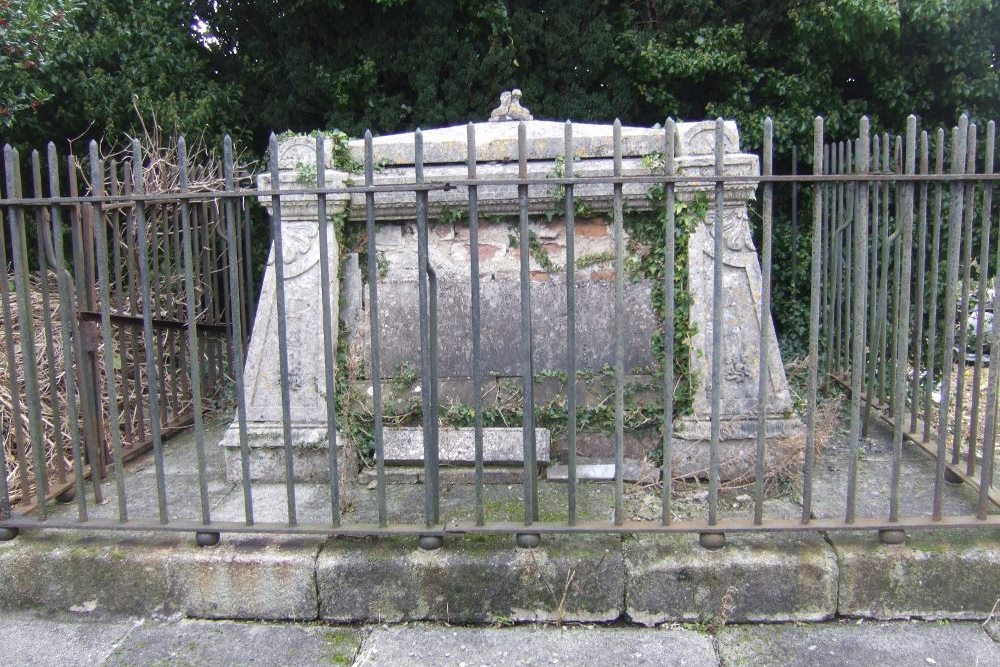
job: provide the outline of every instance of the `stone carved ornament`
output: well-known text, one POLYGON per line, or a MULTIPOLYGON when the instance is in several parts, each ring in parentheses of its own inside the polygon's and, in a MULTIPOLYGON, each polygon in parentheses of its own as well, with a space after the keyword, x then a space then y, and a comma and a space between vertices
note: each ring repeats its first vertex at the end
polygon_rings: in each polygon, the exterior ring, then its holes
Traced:
POLYGON ((533 120, 533 117, 527 108, 523 107, 520 102, 522 94, 518 88, 511 91, 505 91, 501 93, 500 102, 499 106, 491 112, 489 122, 517 121, 528 121, 533 120))

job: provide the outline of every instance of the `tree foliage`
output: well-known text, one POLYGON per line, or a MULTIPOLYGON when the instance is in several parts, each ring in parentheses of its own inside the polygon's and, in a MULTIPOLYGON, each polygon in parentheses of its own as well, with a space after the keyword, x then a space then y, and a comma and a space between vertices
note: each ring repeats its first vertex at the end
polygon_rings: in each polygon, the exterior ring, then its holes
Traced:
MULTIPOLYGON (((484 119, 504 88, 519 87, 536 117, 608 120, 617 117, 630 124, 649 125, 667 118, 697 119, 721 115, 738 119, 749 147, 757 146, 762 116, 774 116, 779 151, 786 152, 791 141, 808 146, 813 116, 825 115, 830 135, 846 135, 863 112, 871 116, 876 126, 897 129, 911 111, 922 115, 923 124, 952 123, 960 111, 988 117, 1000 111, 1000 75, 996 67, 1000 14, 997 0, 655 0, 568 2, 564 0, 297 0, 289 2, 244 2, 240 0, 96 0, 76 7, 70 0, 9 0, 7 24, 39 24, 62 10, 73 29, 45 31, 37 70, 3 60, 3 95, 12 101, 23 88, 26 96, 7 133, 17 141, 37 144, 43 140, 134 131, 140 118, 155 114, 165 128, 209 132, 242 129, 260 151, 270 131, 339 128, 356 135, 368 128, 380 133, 484 119)), ((0 33, 14 48, 33 48, 30 31, 0 33)))
POLYGON ((0 0, 0 128, 11 128, 25 112, 37 111, 43 103, 51 99, 52 93, 44 86, 42 73, 48 68, 52 47, 59 44, 65 38, 70 20, 77 8, 77 0, 56 0, 48 2, 37 0, 0 0))

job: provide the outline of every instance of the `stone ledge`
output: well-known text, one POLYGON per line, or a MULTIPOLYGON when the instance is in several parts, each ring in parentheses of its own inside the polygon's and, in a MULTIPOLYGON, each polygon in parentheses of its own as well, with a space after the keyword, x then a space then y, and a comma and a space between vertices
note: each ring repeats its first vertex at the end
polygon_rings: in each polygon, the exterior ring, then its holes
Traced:
POLYGON ((356 539, 223 534, 223 544, 213 550, 195 547, 192 535, 28 530, 11 542, 0 543, 0 609, 87 610, 145 616, 371 622, 427 620, 474 624, 502 621, 553 621, 608 622, 626 617, 639 624, 698 621, 720 613, 726 593, 733 587, 728 623, 826 620, 836 616, 887 619, 912 618, 967 620, 987 618, 1000 595, 1000 530, 912 531, 904 547, 883 547, 874 532, 831 533, 828 543, 819 533, 771 534, 729 534, 726 548, 709 552, 698 546, 696 535, 545 535, 538 550, 515 549, 511 535, 470 535, 450 537, 441 551, 419 551, 415 537, 356 539))
POLYGON ((840 571, 838 614, 848 616, 890 620, 917 617, 927 619, 986 619, 1000 597, 1000 529, 973 529, 968 530, 909 531, 905 545, 885 546, 880 543, 876 534, 868 532, 830 534, 830 540, 836 552, 840 571))
POLYGON ((533 549, 514 548, 512 535, 480 536, 469 535, 450 542, 437 551, 420 551, 414 538, 371 540, 330 539, 317 560, 317 583, 320 599, 320 616, 322 620, 342 622, 393 622, 425 620, 475 624, 505 620, 519 622, 548 622, 559 621, 604 622, 616 620, 621 615, 625 589, 625 572, 621 543, 617 536, 545 536, 540 547, 533 549))
POLYGON ((225 536, 222 546, 205 550, 194 545, 193 536, 177 534, 157 535, 132 533, 30 532, 0 546, 0 608, 28 608, 62 612, 75 609, 148 616, 184 615, 188 617, 293 620, 316 619, 318 609, 315 582, 315 561, 322 539, 240 536, 225 536))
POLYGON ((728 535, 727 545, 719 551, 708 551, 698 546, 698 535, 647 535, 631 537, 624 541, 625 565, 628 575, 626 612, 632 621, 649 626, 667 622, 691 622, 719 616, 724 605, 723 598, 731 590, 731 609, 728 622, 821 621, 833 617, 837 609, 838 570, 835 554, 818 533, 789 534, 728 535))

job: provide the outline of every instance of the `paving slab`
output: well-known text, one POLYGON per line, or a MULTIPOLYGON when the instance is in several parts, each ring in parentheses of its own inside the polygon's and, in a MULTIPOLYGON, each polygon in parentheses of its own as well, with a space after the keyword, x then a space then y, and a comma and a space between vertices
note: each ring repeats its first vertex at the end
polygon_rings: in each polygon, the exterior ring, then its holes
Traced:
POLYGON ((427 626, 381 628, 375 629, 362 645, 356 666, 408 665, 412 667, 505 667, 509 665, 600 665, 604 667, 670 666, 711 667, 719 665, 709 636, 682 629, 647 631, 625 628, 559 627, 520 627, 489 629, 452 628, 427 626))
POLYGON ((144 623, 129 634, 102 664, 108 667, 135 667, 149 665, 242 665, 257 664, 273 666, 324 665, 345 666, 353 664, 361 639, 361 632, 348 628, 335 628, 318 625, 248 623, 225 621, 180 620, 174 622, 156 621, 144 623))
MULTIPOLYGON (((869 423, 869 436, 860 443, 860 454, 852 452, 846 434, 833 436, 817 459, 814 471, 812 506, 813 516, 817 518, 845 518, 849 460, 853 456, 857 457, 857 480, 856 515, 860 517, 885 517, 889 514, 892 438, 892 433, 882 422, 873 418, 869 423)), ((905 441, 902 451, 899 492, 899 512, 902 517, 929 516, 932 508, 935 471, 935 462, 915 444, 905 441)), ((976 514, 977 496, 970 487, 959 484, 945 484, 942 499, 943 513, 947 516, 966 516, 976 514)))
POLYGON ((1000 665, 1000 649, 978 623, 930 623, 838 622, 806 625, 772 625, 726 626, 717 637, 719 653, 724 667, 795 665, 806 667, 917 667, 963 665, 973 666, 1000 665))
POLYGON ((3 629, 3 647, 0 662, 6 665, 20 665, 63 667, 89 667, 100 664, 114 649, 120 641, 141 624, 140 620, 124 617, 110 617, 81 613, 50 614, 35 612, 3 612, 0 616, 0 625, 3 629))

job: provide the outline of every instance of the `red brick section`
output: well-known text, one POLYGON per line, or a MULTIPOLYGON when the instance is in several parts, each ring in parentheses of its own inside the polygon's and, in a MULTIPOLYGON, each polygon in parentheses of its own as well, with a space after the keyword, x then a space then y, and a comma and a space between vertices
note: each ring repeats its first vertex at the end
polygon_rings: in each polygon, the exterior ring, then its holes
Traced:
POLYGON ((497 253, 498 249, 496 246, 485 244, 479 244, 478 249, 479 261, 487 261, 493 258, 497 253))
POLYGON ((531 272, 531 281, 542 282, 549 281, 551 278, 550 274, 544 271, 540 271, 536 270, 531 272))
POLYGON ((596 269, 591 271, 590 276, 591 280, 598 281, 610 281, 614 280, 614 269, 596 269))
POLYGON ((590 219, 577 222, 575 226, 575 231, 577 236, 589 238, 601 238, 609 236, 609 228, 603 219, 590 219))

